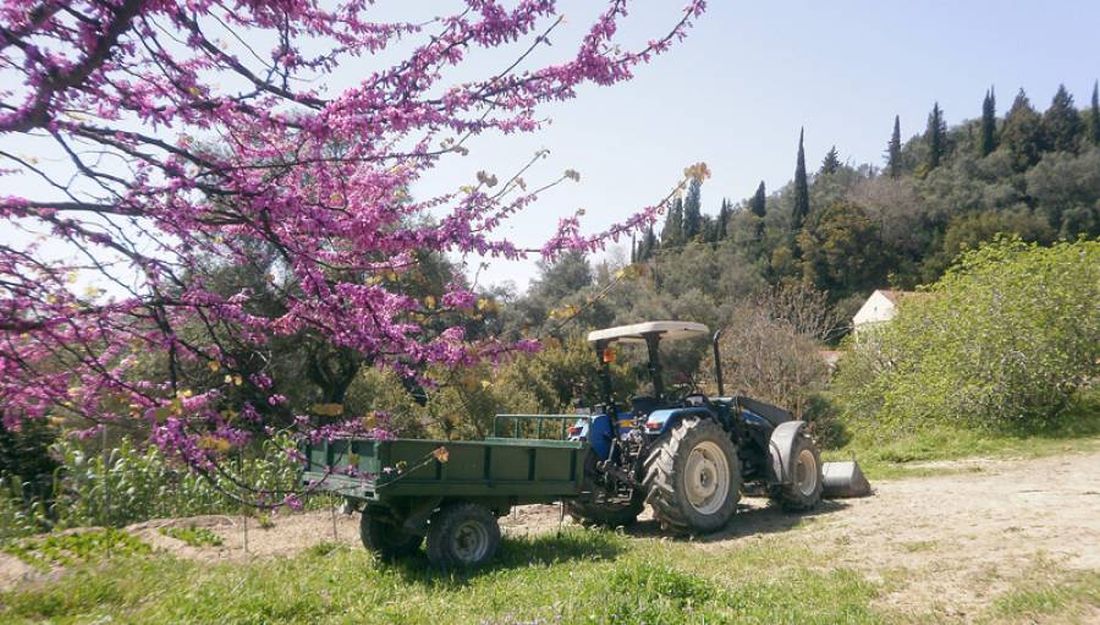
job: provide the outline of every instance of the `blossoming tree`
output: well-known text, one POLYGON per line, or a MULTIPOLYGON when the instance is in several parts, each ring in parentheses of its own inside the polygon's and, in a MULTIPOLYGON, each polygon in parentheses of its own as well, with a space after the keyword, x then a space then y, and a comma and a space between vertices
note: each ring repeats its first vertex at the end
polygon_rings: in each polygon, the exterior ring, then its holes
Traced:
POLYGON ((669 29, 636 50, 616 44, 616 31, 627 12, 626 0, 610 0, 574 50, 556 64, 530 67, 532 52, 547 44, 563 18, 553 0, 466 0, 458 13, 421 23, 371 22, 372 2, 351 0, 327 7, 308 0, 83 0, 6 0, 0 11, 0 175, 9 179, 0 192, 0 216, 8 233, 0 243, 0 407, 6 427, 59 412, 84 418, 91 429, 103 423, 140 424, 152 441, 201 468, 215 462, 219 448, 241 444, 263 425, 262 405, 284 402, 264 369, 243 366, 241 353, 261 353, 273 338, 307 332, 413 376, 427 364, 458 365, 530 345, 468 340, 459 325, 429 332, 421 321, 428 312, 474 309, 478 299, 464 280, 455 280, 431 303, 402 291, 396 278, 415 267, 418 250, 518 259, 532 253, 552 258, 566 250, 594 250, 655 219, 661 201, 602 233, 583 235, 577 215, 566 217, 540 250, 521 249, 498 234, 500 224, 535 201, 546 186, 528 189, 520 174, 504 181, 485 174, 470 185, 436 197, 411 199, 407 192, 444 159, 466 152, 467 139, 478 134, 530 132, 539 128, 544 103, 572 99, 581 84, 611 85, 630 78, 633 70, 680 39, 705 2, 693 0, 669 29), (212 289, 204 278, 203 265, 248 263, 257 244, 274 253, 276 261, 265 279, 284 298, 277 314, 252 307, 254 286, 212 289), (460 83, 446 78, 475 48, 516 49, 502 67, 460 83), (389 56, 406 49, 401 61, 365 75, 349 89, 330 89, 336 67, 389 56), (17 143, 50 150, 49 163, 12 147, 17 143), (261 400, 232 400, 243 387, 261 400), (103 289, 77 289, 91 275, 103 289))

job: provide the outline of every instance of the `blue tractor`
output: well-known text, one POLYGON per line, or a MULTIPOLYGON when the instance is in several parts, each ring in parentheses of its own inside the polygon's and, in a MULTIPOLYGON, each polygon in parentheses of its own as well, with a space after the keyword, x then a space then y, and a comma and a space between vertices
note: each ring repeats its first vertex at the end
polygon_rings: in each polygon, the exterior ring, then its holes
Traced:
POLYGON ((587 336, 601 363, 602 404, 582 409, 569 433, 571 439, 588 441, 591 450, 585 464, 585 486, 582 496, 566 503, 569 514, 583 523, 611 526, 630 525, 648 503, 661 526, 676 533, 708 533, 724 527, 732 516, 742 495, 769 496, 789 511, 805 511, 814 507, 821 501, 824 477, 819 451, 805 423, 782 409, 747 397, 724 394, 717 332, 712 339, 717 396, 708 396, 695 389, 671 394, 664 384, 660 350, 662 342, 711 336, 704 324, 679 321, 654 321, 594 331, 587 336), (624 401, 614 398, 611 368, 617 343, 636 343, 647 350, 650 392, 624 401))

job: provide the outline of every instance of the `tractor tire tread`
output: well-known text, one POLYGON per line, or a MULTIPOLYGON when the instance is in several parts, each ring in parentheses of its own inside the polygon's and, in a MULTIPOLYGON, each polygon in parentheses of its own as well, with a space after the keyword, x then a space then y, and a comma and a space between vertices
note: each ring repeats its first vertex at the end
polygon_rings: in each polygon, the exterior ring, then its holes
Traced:
POLYGON ((725 524, 736 509, 740 487, 740 462, 735 448, 725 432, 717 422, 707 420, 685 419, 676 425, 656 442, 643 463, 644 473, 643 485, 647 494, 645 502, 653 508, 654 516, 661 525, 676 533, 706 532, 715 530, 725 524), (686 503, 676 488, 677 456, 680 452, 686 438, 693 433, 706 435, 708 429, 717 429, 721 433, 713 438, 717 441, 724 441, 723 445, 729 445, 733 462, 730 468, 730 498, 733 502, 727 511, 728 515, 717 526, 709 521, 707 527, 698 527, 684 510, 686 503))
POLYGON ((797 458, 803 449, 808 447, 813 453, 817 471, 817 483, 814 493, 808 496, 802 494, 795 484, 780 485, 775 491, 772 500, 780 505, 785 512, 803 512, 811 510, 818 506, 822 499, 823 483, 823 469, 819 450, 809 435, 803 433, 797 438, 799 442, 794 451, 793 457, 797 458))

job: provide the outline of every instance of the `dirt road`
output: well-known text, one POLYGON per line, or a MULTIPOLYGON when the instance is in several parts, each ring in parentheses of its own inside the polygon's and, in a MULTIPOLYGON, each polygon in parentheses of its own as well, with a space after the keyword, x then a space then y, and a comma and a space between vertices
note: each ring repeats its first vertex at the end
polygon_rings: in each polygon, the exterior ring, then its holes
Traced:
MULTIPOLYGON (((944 464, 945 476, 877 482, 873 498, 827 502, 812 515, 788 515, 757 500, 748 500, 726 530, 694 541, 699 549, 731 551, 758 541, 782 541, 806 547, 817 554, 822 567, 846 566, 887 582, 881 601, 896 609, 914 608, 964 618, 1015 583, 1048 567, 1100 570, 1100 451, 1026 460, 974 460, 944 464)), ((128 529, 155 547, 194 559, 235 561, 292 554, 324 541, 358 544, 357 517, 315 512, 276 517, 272 527, 262 530, 254 520, 217 516, 147 522, 128 529), (222 547, 193 548, 158 532, 159 527, 170 524, 207 526, 224 538, 222 547)), ((560 526, 558 506, 526 506, 501 521, 507 534, 550 532, 560 526)), ((36 574, 10 556, 0 554, 0 588, 9 587, 36 574)), ((646 515, 629 533, 641 537, 661 535, 655 522, 646 515)))

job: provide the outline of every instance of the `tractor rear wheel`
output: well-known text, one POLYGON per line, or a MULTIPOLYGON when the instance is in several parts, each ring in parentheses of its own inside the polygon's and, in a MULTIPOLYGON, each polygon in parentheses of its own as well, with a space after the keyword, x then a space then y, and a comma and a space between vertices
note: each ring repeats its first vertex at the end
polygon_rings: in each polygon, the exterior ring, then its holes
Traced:
POLYGON ((724 526, 734 513, 740 496, 741 476, 737 451, 729 435, 720 424, 712 420, 685 419, 677 424, 653 445, 644 463, 645 472, 644 483, 647 493, 647 502, 653 507, 654 515, 663 526, 678 532, 712 532, 724 526))
POLYGON ((797 435, 792 453, 791 482, 776 487, 772 499, 780 504, 784 510, 792 512, 807 511, 817 506, 821 500, 823 488, 823 470, 819 451, 811 438, 805 432, 797 435))
POLYGON ((402 557, 411 555, 419 549, 424 539, 423 536, 410 533, 394 524, 380 519, 371 515, 369 509, 365 509, 361 515, 360 528, 360 537, 365 548, 380 558, 387 561, 402 557))

